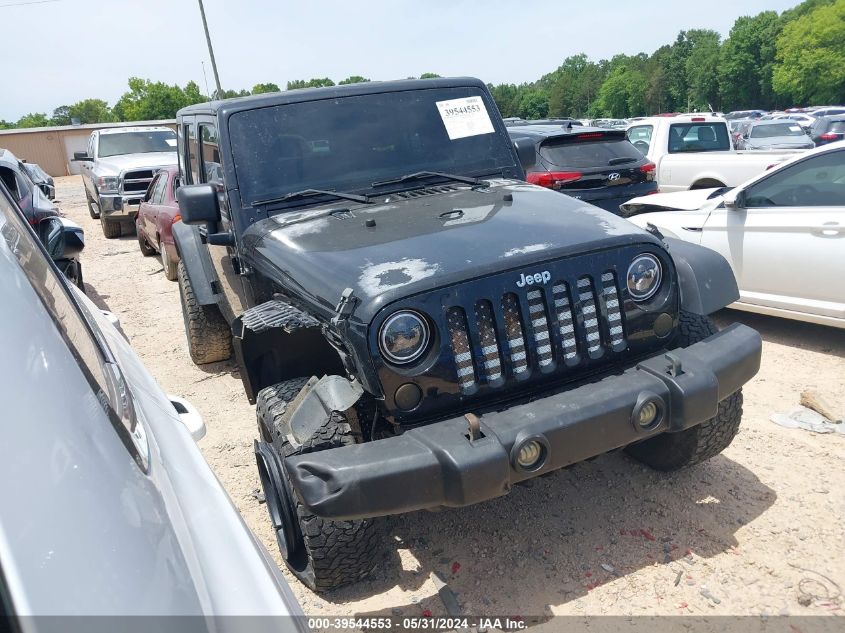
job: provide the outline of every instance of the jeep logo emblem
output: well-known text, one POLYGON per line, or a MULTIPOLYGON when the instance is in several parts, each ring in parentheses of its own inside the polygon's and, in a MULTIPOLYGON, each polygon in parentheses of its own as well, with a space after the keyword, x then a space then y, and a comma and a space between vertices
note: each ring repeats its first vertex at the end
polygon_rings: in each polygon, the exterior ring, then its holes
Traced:
POLYGON ((541 273, 529 274, 527 275, 522 273, 520 278, 516 283, 517 286, 521 288, 533 284, 545 284, 549 282, 551 278, 551 275, 549 271, 542 271, 541 273))

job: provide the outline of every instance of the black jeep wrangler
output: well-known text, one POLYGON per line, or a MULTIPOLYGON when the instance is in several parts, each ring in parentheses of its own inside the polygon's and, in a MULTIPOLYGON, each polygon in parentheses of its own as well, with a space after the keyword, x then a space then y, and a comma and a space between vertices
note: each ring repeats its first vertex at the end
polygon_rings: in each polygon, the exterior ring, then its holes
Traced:
POLYGON ((718 332, 707 315, 738 299, 737 285, 725 259, 710 250, 646 231, 586 203, 525 182, 521 159, 534 162, 534 144, 512 143, 485 84, 475 79, 434 79, 297 90, 192 106, 177 114, 182 187, 178 194, 183 223, 173 225, 180 258, 178 279, 190 352, 197 364, 221 361, 234 351, 248 398, 257 405, 259 439, 254 448, 272 522, 287 566, 309 587, 323 591, 363 578, 378 561, 377 549, 384 546, 384 516, 424 509, 468 505, 506 494, 514 484, 620 447, 654 468, 670 471, 714 456, 731 443, 741 421, 742 387, 758 371, 762 343, 756 331, 737 324, 718 332))

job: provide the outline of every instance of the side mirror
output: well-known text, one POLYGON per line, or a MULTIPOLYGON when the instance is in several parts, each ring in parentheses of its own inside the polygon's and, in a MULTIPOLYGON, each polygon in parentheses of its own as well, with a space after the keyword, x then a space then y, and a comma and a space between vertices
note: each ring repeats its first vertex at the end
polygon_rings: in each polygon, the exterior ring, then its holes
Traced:
POLYGON ((37 231, 39 238, 46 249, 51 259, 55 260, 64 258, 66 249, 64 225, 59 217, 55 216, 50 216, 43 219, 39 222, 37 231))
POLYGON ((187 400, 171 395, 167 396, 176 411, 180 419, 191 435, 194 441, 198 441, 204 437, 206 433, 206 426, 199 412, 187 400))
POLYGON ((217 223, 220 219, 219 203, 217 190, 210 184, 199 184, 197 185, 186 185, 179 188, 179 207, 183 223, 191 225, 202 225, 210 223, 217 223))
POLYGON ((726 209, 733 210, 744 208, 745 204, 745 196, 744 191, 734 189, 725 193, 723 199, 723 203, 726 209))
POLYGON ((536 164, 536 152, 533 140, 526 138, 518 138, 513 141, 513 145, 516 151, 519 160, 522 167, 526 170, 536 164))
POLYGON ((93 157, 88 156, 87 152, 74 152, 74 157, 71 162, 93 162, 93 157))

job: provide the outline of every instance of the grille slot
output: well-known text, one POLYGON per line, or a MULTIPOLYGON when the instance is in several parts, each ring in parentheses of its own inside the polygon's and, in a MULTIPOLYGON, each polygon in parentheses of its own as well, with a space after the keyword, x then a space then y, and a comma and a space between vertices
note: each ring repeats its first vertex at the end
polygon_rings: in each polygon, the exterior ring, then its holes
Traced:
POLYGON ((495 383, 502 380, 502 369, 500 353, 496 333, 492 304, 485 299, 476 303, 475 310, 476 321, 481 345, 482 363, 485 373, 485 378, 488 383, 495 383))
POLYGON ((502 309, 504 313, 505 332, 510 352, 510 360, 513 372, 516 376, 528 372, 527 351, 520 313, 518 298, 512 293, 506 293, 502 299, 502 309))
POLYGON ((462 308, 452 308, 447 311, 447 322, 450 335, 452 348, 457 368, 457 375, 459 384, 462 391, 467 392, 472 391, 476 385, 476 377, 471 346, 469 340, 465 314, 462 308))
POLYGON ((561 340, 561 346, 564 357, 564 362, 568 365, 574 365, 578 363, 578 358, 577 342, 571 304, 570 302, 568 285, 564 282, 559 282, 553 286, 553 295, 556 314, 561 340))
POLYGON ((598 274, 580 276, 571 280, 556 280, 551 287, 531 286, 520 292, 507 292, 499 297, 479 299, 465 307, 449 307, 446 312, 447 325, 460 388, 463 393, 474 392, 481 383, 498 388, 511 379, 524 379, 534 370, 546 373, 579 366, 587 359, 596 360, 628 349, 617 277, 613 270, 606 270, 598 274), (471 311, 472 322, 466 321, 471 311))
POLYGON ((543 291, 539 289, 533 289, 527 293, 529 316, 534 339, 539 366, 542 368, 551 366, 554 362, 548 322, 545 312, 545 304, 543 291))
POLYGON ((590 358, 599 358, 603 353, 596 302, 591 279, 588 277, 582 277, 577 280, 580 308, 580 313, 583 320, 586 337, 586 347, 590 358))
POLYGON ((615 281, 615 276, 612 271, 608 271, 602 274, 602 293, 607 314, 607 322, 610 339, 611 347, 616 353, 622 351, 627 348, 622 320, 619 297, 615 281))

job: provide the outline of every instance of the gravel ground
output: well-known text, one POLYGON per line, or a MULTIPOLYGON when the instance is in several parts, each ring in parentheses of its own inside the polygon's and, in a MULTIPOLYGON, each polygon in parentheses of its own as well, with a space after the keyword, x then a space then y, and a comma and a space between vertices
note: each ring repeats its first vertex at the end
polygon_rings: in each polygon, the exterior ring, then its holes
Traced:
MULTIPOLYGON (((758 329, 764 338, 763 367, 757 378, 745 388, 745 414, 739 436, 723 454, 698 467, 667 476, 647 469, 620 453, 609 454, 515 488, 507 497, 471 507, 437 513, 421 512, 397 518, 386 546, 389 558, 370 581, 324 596, 314 595, 285 572, 307 615, 399 615, 446 614, 432 575, 436 572, 448 583, 465 614, 573 615, 744 614, 843 614, 845 579, 845 472, 845 437, 782 428, 769 421, 771 413, 786 412, 797 404, 800 390, 811 387, 842 403, 845 381, 845 331, 725 310, 716 317, 722 326, 737 320, 758 329)), ((256 430, 254 411, 245 398, 235 364, 229 362, 198 368, 188 358, 176 283, 166 281, 158 258, 141 256, 135 236, 106 241, 97 222, 89 218, 79 177, 57 178, 57 197, 64 214, 83 225, 88 240, 83 259, 87 293, 100 307, 116 312, 132 345, 165 390, 189 398, 203 415, 209 431, 200 448, 251 528, 279 560, 265 511, 257 497, 259 485, 251 449, 256 430)))

